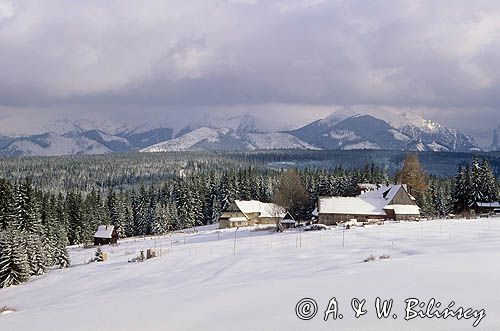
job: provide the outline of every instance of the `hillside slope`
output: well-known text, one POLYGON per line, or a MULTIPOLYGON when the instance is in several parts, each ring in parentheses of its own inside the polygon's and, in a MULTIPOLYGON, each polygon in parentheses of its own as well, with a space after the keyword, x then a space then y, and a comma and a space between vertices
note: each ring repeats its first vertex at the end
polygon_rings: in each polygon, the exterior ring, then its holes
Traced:
POLYGON ((237 231, 236 250, 234 254, 234 230, 204 230, 197 233, 123 241, 116 247, 102 247, 109 255, 109 262, 85 264, 94 254, 94 249, 72 248, 70 252, 74 266, 68 269, 52 271, 21 286, 0 290, 0 304, 14 307, 17 311, 7 315, 0 315, 1 330, 75 331, 94 330, 120 331, 137 330, 215 330, 219 331, 250 330, 400 330, 472 330, 473 320, 440 319, 404 321, 404 299, 414 297, 427 301, 433 297, 447 306, 451 300, 466 308, 485 309, 487 315, 478 328, 482 330, 500 330, 500 299, 496 292, 500 268, 494 261, 500 260, 500 224, 497 220, 447 221, 403 223, 352 229, 344 233, 340 230, 280 234, 242 229, 237 231), (294 313, 298 300, 306 297, 316 299, 319 309, 318 315, 310 321, 299 320, 294 313), (393 312, 399 316, 395 319, 380 320, 374 315, 374 301, 377 296, 394 300, 393 312), (323 322, 323 314, 332 296, 338 300, 343 320, 323 322), (141 263, 126 263, 141 250, 154 247, 163 253, 161 257, 141 263), (353 297, 367 300, 368 315, 358 319, 354 318, 350 303, 353 297), (362 263, 370 255, 377 256, 389 254, 391 259, 362 263))

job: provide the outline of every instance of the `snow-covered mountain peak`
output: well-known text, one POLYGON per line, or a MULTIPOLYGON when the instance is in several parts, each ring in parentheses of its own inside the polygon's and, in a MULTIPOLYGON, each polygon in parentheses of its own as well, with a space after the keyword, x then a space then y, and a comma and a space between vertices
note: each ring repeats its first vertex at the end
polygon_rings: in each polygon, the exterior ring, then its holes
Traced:
POLYGON ((257 130, 257 119, 252 115, 245 113, 245 114, 233 116, 223 116, 219 115, 205 114, 202 120, 193 122, 190 126, 192 128, 205 127, 209 127, 217 129, 225 128, 229 128, 236 131, 241 132, 251 132, 257 130))
POLYGON ((359 115, 359 114, 348 107, 344 107, 344 108, 339 109, 334 112, 328 116, 322 119, 321 119, 319 123, 323 125, 332 125, 340 122, 348 118, 353 117, 359 115))
POLYGON ((80 128, 76 126, 74 122, 67 118, 60 118, 53 122, 44 126, 43 128, 46 132, 50 132, 60 134, 64 134, 66 133, 75 131, 76 132, 81 132, 80 128))
MULTIPOLYGON (((107 120, 72 119, 62 118, 45 127, 44 131, 37 134, 2 138, 0 155, 44 155, 87 154, 134 151, 224 150, 287 149, 371 149, 441 151, 478 151, 478 146, 472 138, 459 131, 428 120, 413 111, 402 111, 389 107, 356 106, 339 108, 326 118, 315 121, 303 127, 289 131, 271 130, 268 123, 272 120, 248 114, 228 116, 217 114, 199 114, 196 121, 188 116, 172 118, 169 113, 153 118, 149 118, 141 124, 132 126, 107 120)), ((492 149, 500 149, 500 127, 496 132, 492 149)))
POLYGON ((320 149, 311 145, 288 133, 265 133, 236 131, 231 128, 216 128, 202 127, 180 136, 174 139, 150 146, 141 150, 143 152, 161 152, 176 151, 199 150, 258 150, 281 149, 320 149))
POLYGON ((241 119, 240 123, 237 129, 237 131, 242 133, 245 132, 253 132, 258 131, 255 117, 252 117, 254 116, 248 114, 244 114, 241 119))
POLYGON ((326 149, 371 149, 378 148, 392 150, 447 151, 468 151, 479 150, 472 138, 458 131, 441 125, 412 112, 402 112, 395 108, 359 106, 353 109, 347 108, 340 109, 336 112, 322 120, 319 120, 294 131, 292 133, 307 143, 326 149))
POLYGON ((125 130, 129 127, 124 124, 113 121, 107 120, 103 120, 77 119, 73 120, 68 118, 60 118, 50 124, 44 126, 44 130, 47 132, 51 132, 59 134, 65 134, 71 132, 75 132, 80 133, 93 130, 98 130, 104 132, 108 134, 116 134, 125 130))

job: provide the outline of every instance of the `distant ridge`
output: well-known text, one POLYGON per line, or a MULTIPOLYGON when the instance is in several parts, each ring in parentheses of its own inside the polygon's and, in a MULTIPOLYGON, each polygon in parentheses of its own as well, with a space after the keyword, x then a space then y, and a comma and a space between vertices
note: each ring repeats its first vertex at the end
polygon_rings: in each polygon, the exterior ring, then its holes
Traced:
MULTIPOLYGON (((344 107, 323 118, 295 130, 282 132, 266 132, 259 127, 259 120, 250 114, 226 117, 207 115, 202 119, 181 127, 170 126, 161 121, 157 123, 144 122, 137 126, 129 126, 113 122, 82 119, 76 120, 60 119, 45 127, 46 132, 23 136, 0 136, 0 156, 74 155, 79 154, 101 154, 117 152, 137 151, 148 152, 204 150, 209 151, 243 151, 285 149, 314 149, 337 150, 370 149, 375 150, 469 152, 481 150, 472 138, 457 130, 446 127, 409 112, 399 113, 377 109, 354 110, 348 107, 344 107)), ((500 128, 496 130, 492 148, 500 150, 500 128)))

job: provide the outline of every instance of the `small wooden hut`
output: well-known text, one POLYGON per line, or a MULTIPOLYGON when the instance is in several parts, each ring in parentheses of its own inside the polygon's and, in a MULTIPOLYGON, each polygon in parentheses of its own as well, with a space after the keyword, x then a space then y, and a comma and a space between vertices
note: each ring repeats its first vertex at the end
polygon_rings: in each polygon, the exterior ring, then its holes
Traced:
POLYGON ((112 225, 99 225, 97 230, 94 236, 94 245, 98 246, 99 245, 115 245, 117 244, 118 236, 115 227, 112 225))

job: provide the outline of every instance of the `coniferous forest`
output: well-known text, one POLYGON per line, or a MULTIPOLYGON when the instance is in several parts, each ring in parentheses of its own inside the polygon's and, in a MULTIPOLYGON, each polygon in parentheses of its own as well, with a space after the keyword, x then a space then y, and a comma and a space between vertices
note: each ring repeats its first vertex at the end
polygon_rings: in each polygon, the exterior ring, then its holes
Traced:
MULTIPOLYGON (((275 201, 283 186, 284 175, 291 169, 297 174, 304 193, 299 208, 293 208, 293 216, 299 220, 309 220, 318 196, 353 196, 357 194, 359 183, 383 184, 404 181, 412 187, 424 215, 431 217, 444 217, 452 213, 462 213, 473 209, 477 201, 490 202, 499 200, 499 185, 490 161, 477 157, 457 168, 455 175, 445 177, 428 174, 422 169, 418 182, 412 180, 415 167, 420 170, 419 158, 398 165, 402 170, 398 173, 390 172, 386 164, 370 162, 358 167, 325 166, 303 165, 289 162, 290 152, 268 152, 261 154, 187 153, 150 154, 132 154, 93 156, 0 159, 0 287, 6 287, 24 282, 31 276, 41 275, 52 267, 67 267, 71 263, 65 246, 90 243, 99 224, 110 224, 116 227, 119 237, 162 235, 168 232, 217 222, 222 211, 235 199, 248 200, 275 201)), ((295 160, 301 156, 298 151, 295 160)))

